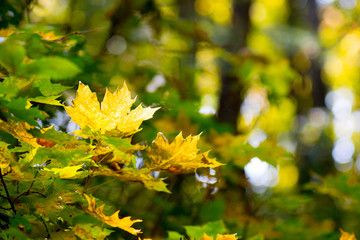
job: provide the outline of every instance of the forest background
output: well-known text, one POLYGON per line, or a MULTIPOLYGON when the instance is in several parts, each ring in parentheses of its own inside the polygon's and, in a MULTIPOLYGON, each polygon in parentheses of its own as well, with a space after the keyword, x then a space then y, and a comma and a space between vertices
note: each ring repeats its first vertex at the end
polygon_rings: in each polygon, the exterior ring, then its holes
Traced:
MULTIPOLYGON (((141 229, 141 238, 165 239, 200 238, 204 232, 215 238, 216 234, 235 234, 241 239, 339 239, 341 229, 359 236, 360 164, 359 56, 360 48, 359 5, 356 0, 126 0, 117 1, 96 0, 6 0, 0 2, 0 53, 1 75, 0 89, 1 191, 0 237, 7 239, 27 237, 34 238, 93 239, 137 239, 131 227, 141 229), (87 129, 82 122, 71 121, 69 109, 82 86, 88 85, 101 101, 107 89, 112 93, 123 87, 125 82, 133 97, 137 95, 135 104, 161 109, 141 120, 150 119, 128 132, 115 134, 87 129), (189 169, 180 163, 155 168, 150 156, 159 155, 153 142, 159 131, 172 142, 181 130, 184 138, 202 133, 198 145, 201 162, 189 169), (119 209, 121 217, 130 216, 143 222, 117 228, 104 218, 119 209), (81 128, 78 139, 68 134, 81 128), (106 215, 98 211, 104 203, 106 215), (115 162, 116 156, 124 162, 115 162)), ((95 97, 88 92, 88 99, 95 97)))

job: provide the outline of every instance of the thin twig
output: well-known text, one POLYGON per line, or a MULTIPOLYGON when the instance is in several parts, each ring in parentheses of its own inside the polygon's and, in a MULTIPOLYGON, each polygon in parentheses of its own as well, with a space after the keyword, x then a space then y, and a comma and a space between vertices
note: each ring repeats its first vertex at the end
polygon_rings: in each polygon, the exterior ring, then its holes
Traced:
POLYGON ((46 198, 46 194, 45 196, 44 194, 37 191, 27 191, 25 192, 24 192, 16 197, 14 200, 14 202, 20 198, 20 197, 25 196, 32 194, 32 193, 41 195, 42 197, 46 198))
POLYGON ((111 180, 110 180, 101 184, 94 186, 88 189, 88 190, 92 189, 97 188, 108 183, 115 181, 117 179, 113 179, 111 180))
POLYGON ((36 191, 30 191, 29 194, 34 193, 34 194, 38 194, 45 198, 46 198, 46 195, 40 192, 36 191))
POLYGON ((11 202, 11 198, 6 185, 4 180, 3 177, 1 169, 0 170, 0 175, 1 181, 4 187, 7 197, 8 198, 6 198, 9 203, 14 214, 16 214, 16 210, 12 201, 11 202))
POLYGON ((45 239, 49 239, 51 236, 49 232, 48 228, 44 220, 42 220, 44 219, 40 217, 40 219, 45 227, 47 233, 47 237, 46 235, 45 239))
POLYGON ((0 193, 0 197, 6 199, 7 199, 7 197, 1 194, 0 193))
POLYGON ((34 178, 34 179, 30 185, 27 191, 24 192, 19 195, 15 198, 13 202, 16 202, 20 197, 29 195, 29 194, 33 193, 38 194, 45 198, 46 196, 44 194, 37 191, 31 191, 31 189, 34 183, 38 173, 38 171, 36 171, 34 178))
POLYGON ((71 36, 76 35, 80 35, 89 33, 98 31, 104 29, 109 28, 109 26, 104 26, 102 27, 101 27, 93 29, 81 31, 78 31, 74 32, 62 37, 55 40, 52 40, 52 42, 61 42, 66 39, 70 37, 71 36))

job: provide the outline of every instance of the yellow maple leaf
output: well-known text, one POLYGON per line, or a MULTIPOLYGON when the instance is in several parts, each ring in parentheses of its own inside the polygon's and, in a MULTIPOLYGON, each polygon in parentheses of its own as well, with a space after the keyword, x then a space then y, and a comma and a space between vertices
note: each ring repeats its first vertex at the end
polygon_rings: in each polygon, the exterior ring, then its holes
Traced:
POLYGON ((85 194, 84 195, 87 200, 89 206, 85 210, 86 212, 95 217, 101 221, 113 227, 116 227, 124 230, 134 235, 136 235, 141 232, 141 230, 132 228, 132 224, 139 222, 143 221, 139 219, 133 220, 131 220, 131 217, 125 217, 120 219, 118 215, 120 211, 116 211, 113 215, 109 216, 107 216, 103 213, 104 205, 97 207, 96 204, 95 198, 91 198, 85 194))
POLYGON ((90 88, 80 82, 76 97, 73 101, 73 106, 65 107, 67 113, 71 116, 72 120, 79 125, 82 129, 88 126, 93 130, 99 131, 103 134, 111 131, 112 135, 121 136, 127 136, 135 133, 141 130, 139 127, 143 121, 152 118, 153 114, 160 108, 152 108, 148 107, 144 108, 140 105, 135 109, 131 111, 131 107, 136 99, 131 99, 131 93, 128 89, 125 83, 122 89, 117 89, 114 93, 110 93, 108 89, 107 89, 103 100, 100 107, 96 94, 96 93, 91 92, 90 88))
POLYGON ((53 33, 55 32, 53 31, 45 33, 40 32, 36 32, 41 36, 42 39, 49 41, 55 41, 60 39, 64 37, 62 36, 57 36, 53 33))
POLYGON ((26 122, 19 122, 15 123, 12 123, 12 126, 11 133, 17 138, 21 141, 25 142, 36 148, 41 146, 37 143, 37 139, 30 134, 30 133, 26 131, 34 128, 26 122))
POLYGON ((166 188, 166 184, 163 182, 161 178, 155 178, 151 176, 151 172, 149 169, 145 168, 139 170, 135 169, 128 168, 124 168, 119 171, 115 171, 111 169, 102 167, 100 166, 93 172, 93 176, 107 176, 115 178, 121 181, 135 183, 143 183, 148 189, 152 189, 157 191, 161 191, 169 193, 171 192, 166 188))
POLYGON ((78 173, 77 171, 82 168, 82 165, 77 165, 75 166, 69 166, 61 168, 55 168, 47 169, 49 168, 44 168, 44 171, 50 171, 54 173, 55 174, 59 174, 60 179, 61 178, 65 178, 68 179, 75 178, 78 173))
POLYGON ((175 173, 184 173, 195 172, 197 168, 206 167, 217 167, 223 164, 218 162, 214 159, 208 157, 209 152, 202 153, 198 154, 197 144, 200 138, 200 134, 195 136, 189 136, 184 139, 181 132, 178 134, 175 139, 170 145, 168 141, 162 133, 158 133, 157 137, 153 142, 151 147, 147 148, 147 154, 151 161, 148 163, 148 167, 152 170, 160 171, 165 170, 175 173))
POLYGON ((201 236, 199 240, 213 240, 213 237, 208 236, 205 232, 204 235, 202 237, 201 236))
MULTIPOLYGON (((237 240, 236 234, 229 234, 223 235, 217 234, 216 240, 237 240)), ((208 236, 205 232, 204 235, 198 240, 213 240, 213 237, 208 236)))
POLYGON ((8 144, 4 143, 5 142, 0 142, 0 172, 2 168, 3 169, 7 168, 10 164, 10 160, 12 159, 11 153, 9 151, 7 147, 8 144))
POLYGON ((7 37, 13 34, 14 32, 15 34, 15 30, 13 29, 0 29, 0 37, 7 37))
POLYGON ((340 240, 356 240, 356 238, 354 234, 355 233, 350 234, 346 232, 345 232, 340 229, 341 235, 340 240))
POLYGON ((238 238, 237 239, 236 234, 228 234, 222 235, 218 234, 216 240, 237 240, 238 238))

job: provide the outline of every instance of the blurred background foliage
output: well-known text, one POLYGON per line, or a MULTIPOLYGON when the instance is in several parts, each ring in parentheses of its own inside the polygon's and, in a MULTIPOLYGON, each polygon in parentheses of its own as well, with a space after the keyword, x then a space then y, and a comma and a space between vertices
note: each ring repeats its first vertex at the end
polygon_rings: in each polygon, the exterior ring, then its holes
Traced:
MULTIPOLYGON (((57 55, 65 57, 80 68, 82 72, 73 77, 65 75, 52 76, 52 80, 73 88, 64 93, 64 102, 70 103, 79 81, 91 86, 92 90, 103 95, 107 86, 112 92, 126 81, 129 88, 145 106, 162 106, 152 120, 144 123, 143 130, 133 137, 135 142, 145 138, 150 144, 159 130, 171 139, 181 130, 185 136, 202 132, 201 149, 212 149, 211 155, 226 165, 215 170, 209 169, 186 175, 164 175, 171 194, 150 191, 141 186, 112 181, 98 187, 96 194, 120 210, 123 215, 143 219, 141 228, 145 237, 156 239, 174 239, 208 229, 238 234, 240 239, 339 239, 339 227, 360 237, 358 204, 360 200, 359 183, 360 163, 359 146, 360 142, 359 75, 360 28, 358 20, 360 6, 356 0, 119 0, 2 0, 0 6, 0 40, 4 41, 11 30, 16 28, 26 32, 42 32, 41 38, 52 44, 52 52, 36 43, 40 38, 32 37, 19 39, 26 42, 27 53, 34 58, 57 55), (61 43, 68 47, 56 50, 56 46, 61 43)), ((55 107, 47 110, 50 120, 41 121, 43 126, 55 124, 56 130, 73 131, 76 127, 63 110, 55 107)), ((111 239, 131 238, 127 233, 115 232, 110 235, 111 239)), ((92 182, 95 188, 100 182, 92 182)))

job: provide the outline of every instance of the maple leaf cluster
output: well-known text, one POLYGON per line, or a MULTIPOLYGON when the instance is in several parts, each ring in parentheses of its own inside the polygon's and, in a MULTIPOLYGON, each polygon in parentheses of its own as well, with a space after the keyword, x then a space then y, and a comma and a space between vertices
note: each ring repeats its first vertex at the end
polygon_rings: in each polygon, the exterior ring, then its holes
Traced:
MULTIPOLYGON (((171 144, 162 133, 158 133, 156 138, 151 145, 146 148, 147 158, 145 168, 140 169, 124 167, 130 163, 135 151, 144 149, 140 146, 131 144, 131 136, 141 130, 140 126, 143 121, 152 118, 153 114, 160 108, 142 107, 141 104, 133 110, 131 109, 136 99, 131 97, 131 93, 128 89, 126 85, 112 93, 107 88, 103 101, 99 103, 96 93, 91 91, 89 87, 80 83, 75 98, 72 102, 72 106, 65 106, 65 109, 75 123, 79 125, 81 129, 73 133, 84 138, 96 139, 97 144, 94 146, 92 159, 96 161, 96 166, 92 167, 93 171, 92 176, 106 176, 113 177, 121 181, 130 182, 141 182, 148 188, 160 191, 169 192, 160 178, 156 179, 151 176, 151 171, 166 171, 174 173, 188 173, 195 172, 197 168, 208 167, 217 167, 223 165, 214 159, 209 157, 209 152, 199 153, 197 146, 201 134, 184 138, 180 132, 171 144)), ((89 214, 95 217, 101 221, 111 226, 120 228, 134 235, 142 232, 131 227, 134 223, 140 222, 143 220, 131 220, 130 217, 119 219, 117 210, 112 216, 107 216, 103 213, 104 205, 97 207, 94 198, 84 195, 88 203, 88 207, 84 210, 89 214)), ((80 164, 59 169, 51 169, 55 174, 59 174, 60 178, 74 177, 75 173, 81 168, 80 164)), ((75 231, 84 233, 82 226, 76 226, 75 231)))
MULTIPOLYGON (((76 97, 73 101, 73 106, 66 106, 65 109, 75 123, 77 123, 82 129, 73 133, 83 137, 92 137, 87 134, 85 129, 89 128, 93 131, 97 131, 102 135, 107 135, 119 137, 126 137, 140 131, 139 127, 144 120, 150 119, 159 108, 143 107, 140 105, 132 111, 131 108, 137 98, 131 98, 131 94, 125 83, 122 89, 117 89, 113 94, 107 89, 103 100, 100 104, 95 93, 91 92, 90 88, 80 82, 76 97)), ((201 135, 193 136, 188 136, 185 140, 180 132, 171 144, 162 133, 158 133, 157 138, 153 141, 152 146, 146 149, 150 161, 146 162, 149 169, 153 171, 167 171, 175 173, 184 173, 195 172, 197 168, 206 167, 217 167, 223 165, 214 159, 208 157, 209 152, 198 154, 197 144, 201 135)))

